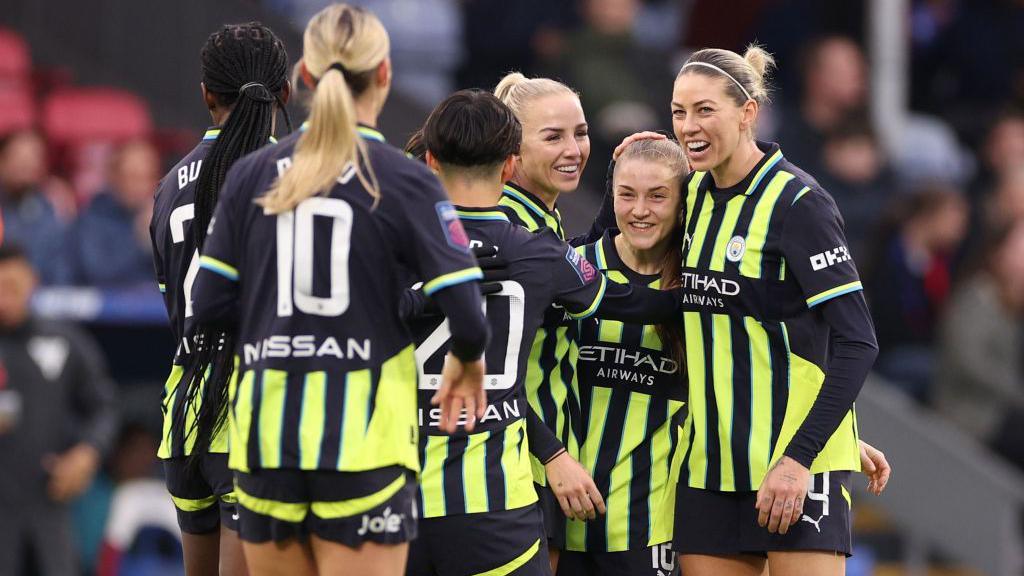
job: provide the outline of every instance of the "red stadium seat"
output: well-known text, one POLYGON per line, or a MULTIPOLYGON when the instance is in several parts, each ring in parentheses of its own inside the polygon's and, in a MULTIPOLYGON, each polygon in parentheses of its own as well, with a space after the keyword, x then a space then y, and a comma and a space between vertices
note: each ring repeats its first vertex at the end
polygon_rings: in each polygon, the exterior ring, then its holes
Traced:
POLYGON ((30 79, 31 67, 31 60, 27 42, 17 33, 8 29, 0 28, 0 86, 13 84, 27 87, 30 79))
POLYGON ((6 87, 0 84, 0 136, 19 130, 31 127, 35 123, 36 112, 30 91, 26 88, 19 88, 11 86, 6 87))
POLYGON ((43 128, 48 137, 57 145, 73 145, 95 140, 117 141, 147 137, 152 133, 153 125, 148 106, 142 99, 133 93, 113 88, 70 88, 55 92, 47 98, 43 105, 43 128))
POLYGON ((42 128, 57 153, 58 164, 67 175, 78 197, 81 205, 105 182, 109 158, 117 144, 128 140, 152 137, 153 124, 147 103, 133 93, 113 88, 68 88, 53 92, 42 105, 42 128))

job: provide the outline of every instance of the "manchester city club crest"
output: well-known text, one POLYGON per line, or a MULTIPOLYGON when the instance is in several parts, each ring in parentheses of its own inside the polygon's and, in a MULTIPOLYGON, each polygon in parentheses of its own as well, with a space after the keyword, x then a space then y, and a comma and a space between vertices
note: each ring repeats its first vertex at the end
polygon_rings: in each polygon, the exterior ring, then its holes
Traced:
POLYGON ((745 239, 741 236, 736 235, 732 238, 727 245, 726 254, 727 259, 732 262, 739 262, 742 258, 745 251, 745 239))

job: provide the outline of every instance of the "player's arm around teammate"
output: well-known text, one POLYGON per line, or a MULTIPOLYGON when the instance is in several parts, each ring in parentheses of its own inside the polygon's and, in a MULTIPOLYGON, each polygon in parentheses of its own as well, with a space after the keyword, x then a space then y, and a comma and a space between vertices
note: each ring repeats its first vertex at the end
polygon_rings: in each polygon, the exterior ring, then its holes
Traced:
POLYGON ((228 342, 220 346, 199 346, 199 342, 218 342, 224 335, 211 327, 192 330, 192 289, 201 249, 226 171, 239 158, 270 142, 277 113, 289 99, 290 87, 287 77, 288 58, 283 43, 265 26, 254 22, 225 26, 209 37, 201 52, 202 76, 201 92, 215 125, 207 131, 201 142, 164 177, 156 195, 151 231, 156 272, 178 348, 164 394, 164 426, 158 456, 163 460, 168 490, 174 499, 181 531, 186 575, 245 574, 244 560, 237 534, 237 517, 233 481, 227 462, 226 430, 222 427, 226 397, 213 395, 204 398, 200 390, 226 392, 225 383, 232 373, 233 353, 228 342), (187 331, 195 334, 197 339, 185 339, 187 331))
POLYGON ((299 74, 313 91, 309 119, 300 132, 238 162, 228 175, 202 256, 195 292, 195 315, 205 323, 228 321, 237 308, 236 347, 240 370, 229 395, 230 465, 235 472, 240 509, 240 534, 248 566, 253 574, 345 574, 396 575, 403 573, 409 540, 416 535, 416 367, 411 339, 397 312, 401 291, 398 262, 418 275, 451 323, 452 345, 438 394, 444 426, 453 428, 461 406, 479 417, 487 405, 482 393, 483 351, 488 339, 476 280, 482 277, 442 188, 428 170, 387 145, 374 127, 391 85, 388 35, 376 17, 362 9, 335 3, 315 15, 306 28, 299 74))

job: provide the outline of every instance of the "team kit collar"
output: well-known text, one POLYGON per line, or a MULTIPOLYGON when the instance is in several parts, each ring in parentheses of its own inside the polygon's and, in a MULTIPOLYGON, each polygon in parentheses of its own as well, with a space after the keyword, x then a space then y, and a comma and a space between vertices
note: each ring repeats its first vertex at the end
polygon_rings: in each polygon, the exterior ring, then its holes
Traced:
POLYGON ((509 218, 496 206, 488 207, 471 207, 455 206, 457 214, 462 221, 499 221, 510 222, 509 218))
MULTIPOLYGON (((372 140, 382 142, 386 142, 385 138, 381 132, 375 128, 358 122, 357 127, 357 131, 361 137, 367 140, 372 140)), ((306 131, 308 128, 308 119, 300 125, 300 131, 306 131)))
MULTIPOLYGON (((212 126, 207 128, 202 139, 203 142, 207 142, 216 140, 221 133, 223 129, 219 126, 212 126)), ((269 139, 270 143, 277 143, 277 140, 272 134, 269 139)))
POLYGON ((706 179, 713 192, 730 195, 742 195, 750 196, 759 191, 761 183, 765 180, 765 176, 784 159, 782 152, 778 144, 769 142, 757 141, 756 145, 764 154, 743 180, 732 186, 725 188, 716 188, 712 178, 706 179))
POLYGON ((634 270, 624 263, 619 254, 614 240, 621 232, 613 227, 605 231, 601 238, 595 244, 595 256, 597 261, 593 263, 602 272, 614 270, 620 272, 627 277, 635 280, 639 280, 645 285, 660 277, 660 274, 645 275, 634 270))
POLYGON ((511 182, 506 182, 503 189, 503 195, 510 197, 526 207, 537 216, 543 218, 546 214, 560 219, 560 215, 558 214, 557 207, 553 210, 548 210, 544 202, 533 194, 521 187, 511 182))

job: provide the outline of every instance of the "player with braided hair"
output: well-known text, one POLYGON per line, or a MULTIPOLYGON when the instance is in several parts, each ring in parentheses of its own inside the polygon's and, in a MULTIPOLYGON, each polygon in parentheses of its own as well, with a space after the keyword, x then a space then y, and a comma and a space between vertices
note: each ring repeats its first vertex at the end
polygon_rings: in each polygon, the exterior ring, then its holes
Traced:
POLYGON ((216 126, 207 130, 201 142, 166 175, 157 192, 151 228, 156 271, 178 347, 163 396, 164 425, 158 456, 164 461, 168 488, 176 507, 183 540, 187 574, 230 574, 247 573, 237 536, 237 520, 232 475, 227 468, 227 437, 221 431, 226 402, 226 381, 231 377, 233 364, 231 346, 223 332, 208 326, 192 326, 192 285, 199 268, 199 256, 226 172, 237 159, 272 141, 277 111, 282 111, 290 131, 291 123, 284 106, 289 97, 288 58, 283 43, 263 24, 252 22, 225 26, 210 36, 202 50, 202 95, 216 126))

